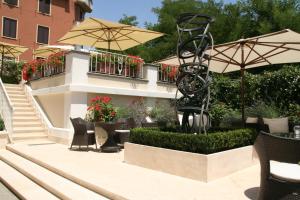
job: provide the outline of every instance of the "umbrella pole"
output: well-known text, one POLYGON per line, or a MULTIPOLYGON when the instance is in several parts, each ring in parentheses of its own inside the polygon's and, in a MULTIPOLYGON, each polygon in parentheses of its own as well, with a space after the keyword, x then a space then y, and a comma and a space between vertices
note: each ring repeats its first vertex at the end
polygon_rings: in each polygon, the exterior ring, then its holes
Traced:
POLYGON ((245 66, 241 66, 241 89, 240 87, 241 91, 241 104, 242 120, 242 126, 245 127, 245 95, 244 97, 245 91, 245 79, 244 74, 245 70, 245 66))

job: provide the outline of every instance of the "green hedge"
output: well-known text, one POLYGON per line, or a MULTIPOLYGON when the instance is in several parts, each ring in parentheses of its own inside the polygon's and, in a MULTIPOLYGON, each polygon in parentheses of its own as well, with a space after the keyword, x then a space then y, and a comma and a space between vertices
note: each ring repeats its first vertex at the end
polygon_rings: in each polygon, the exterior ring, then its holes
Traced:
POLYGON ((252 145, 257 135, 255 131, 250 129, 240 129, 223 132, 219 132, 211 133, 207 135, 200 135, 186 134, 170 132, 165 132, 155 129, 140 128, 136 128, 131 130, 130 138, 130 142, 138 144, 146 145, 177 150, 204 154, 208 154, 222 151, 250 145, 252 145))

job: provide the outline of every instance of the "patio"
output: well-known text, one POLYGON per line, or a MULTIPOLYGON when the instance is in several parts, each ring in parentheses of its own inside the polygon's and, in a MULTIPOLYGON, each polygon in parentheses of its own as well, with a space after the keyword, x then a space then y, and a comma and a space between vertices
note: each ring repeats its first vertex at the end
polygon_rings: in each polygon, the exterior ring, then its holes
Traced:
POLYGON ((8 150, 13 152, 44 167, 89 189, 108 197, 116 197, 113 199, 157 199, 155 200, 175 199, 222 199, 227 200, 240 199, 255 199, 258 191, 260 173, 259 165, 245 169, 239 172, 212 182, 206 183, 172 175, 131 165, 124 163, 123 152, 110 154, 100 153, 96 152, 91 149, 89 152, 75 151, 70 151, 66 145, 37 141, 33 143, 9 145, 8 150))

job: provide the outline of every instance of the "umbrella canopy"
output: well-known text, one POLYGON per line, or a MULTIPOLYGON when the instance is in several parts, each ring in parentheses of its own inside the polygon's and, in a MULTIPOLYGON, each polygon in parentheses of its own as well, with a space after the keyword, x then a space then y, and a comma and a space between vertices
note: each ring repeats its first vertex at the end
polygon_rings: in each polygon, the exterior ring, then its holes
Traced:
POLYGON ((1 66, 0 77, 2 77, 3 67, 4 59, 5 57, 9 57, 16 58, 27 50, 28 48, 21 46, 7 43, 1 42, 0 41, 0 46, 1 62, 1 66))
POLYGON ((41 46, 35 50, 33 54, 34 54, 35 57, 47 57, 51 55, 52 54, 57 53, 61 51, 69 51, 74 50, 74 46, 68 45, 44 45, 46 46, 41 46))
POLYGON ((122 51, 144 43, 151 40, 162 36, 164 34, 157 32, 139 28, 129 25, 111 22, 105 20, 93 18, 88 18, 81 23, 70 31, 60 39, 57 41, 64 43, 82 45, 90 46, 104 49, 122 51))
MULTIPOLYGON (((284 30, 259 36, 235 41, 214 46, 212 51, 208 50, 210 55, 210 71, 221 73, 226 73, 241 70, 241 96, 242 114, 243 122, 245 121, 244 106, 244 73, 245 69, 276 64, 292 63, 296 63, 300 62, 300 34, 285 28, 284 30)), ((173 56, 157 62, 159 63, 179 65, 178 57, 173 56)))

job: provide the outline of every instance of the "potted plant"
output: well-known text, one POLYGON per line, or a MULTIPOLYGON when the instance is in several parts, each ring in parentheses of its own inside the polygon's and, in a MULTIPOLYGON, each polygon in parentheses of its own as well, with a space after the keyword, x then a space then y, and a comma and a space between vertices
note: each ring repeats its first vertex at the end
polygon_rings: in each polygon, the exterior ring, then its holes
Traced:
POLYGON ((137 77, 138 71, 141 64, 142 62, 143 64, 143 60, 140 57, 136 56, 129 55, 128 57, 128 61, 130 69, 130 73, 129 73, 131 77, 137 77))
POLYGON ((107 96, 102 97, 98 96, 95 96, 97 97, 91 99, 91 101, 90 105, 87 110, 87 114, 86 119, 91 122, 94 122, 95 127, 95 131, 97 143, 101 143, 101 149, 102 151, 113 152, 120 150, 119 149, 113 138, 114 134, 114 130, 116 129, 115 119, 117 114, 115 109, 111 101, 111 98, 107 96))

